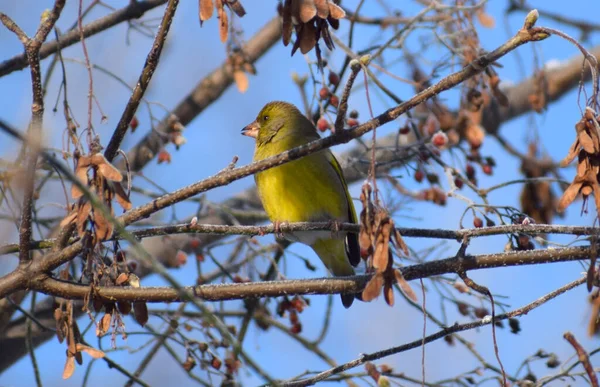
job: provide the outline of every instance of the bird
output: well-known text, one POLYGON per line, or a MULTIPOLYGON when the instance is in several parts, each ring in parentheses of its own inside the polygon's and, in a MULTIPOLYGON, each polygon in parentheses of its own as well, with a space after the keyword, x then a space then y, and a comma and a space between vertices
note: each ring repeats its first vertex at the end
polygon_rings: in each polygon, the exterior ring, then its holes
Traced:
MULTIPOLYGON (((302 222, 344 222, 357 223, 356 212, 340 164, 328 148, 298 159, 254 174, 256 186, 265 211, 277 229, 281 223, 302 222)), ((313 123, 292 104, 280 101, 267 102, 254 121, 242 129, 242 134, 256 139, 253 161, 259 161, 321 138, 313 123)), ((350 276, 355 274, 354 268, 361 261, 358 234, 326 231, 300 231, 291 233, 285 233, 284 237, 292 242, 297 241, 310 246, 333 276, 350 276)), ((341 294, 342 303, 346 309, 351 306, 355 297, 360 298, 358 294, 341 294)))

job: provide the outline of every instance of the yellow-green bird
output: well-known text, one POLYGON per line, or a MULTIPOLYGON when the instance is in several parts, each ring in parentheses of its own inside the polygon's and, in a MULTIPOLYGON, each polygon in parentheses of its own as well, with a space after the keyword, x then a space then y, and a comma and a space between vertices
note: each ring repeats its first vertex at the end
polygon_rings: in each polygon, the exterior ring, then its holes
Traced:
MULTIPOLYGON (((261 201, 271 221, 277 224, 284 222, 332 221, 357 223, 356 213, 340 165, 330 150, 326 149, 307 156, 255 174, 255 180, 261 201)), ((320 138, 315 127, 293 104, 275 101, 264 106, 254 122, 242 129, 242 134, 257 139, 253 161, 259 161, 320 138)), ((296 232, 285 237, 293 241, 298 241, 311 246, 331 273, 335 276, 347 276, 354 275, 354 268, 360 261, 360 250, 357 234, 324 232, 296 232)), ((341 294, 342 302, 347 309, 354 300, 354 294, 341 294)))

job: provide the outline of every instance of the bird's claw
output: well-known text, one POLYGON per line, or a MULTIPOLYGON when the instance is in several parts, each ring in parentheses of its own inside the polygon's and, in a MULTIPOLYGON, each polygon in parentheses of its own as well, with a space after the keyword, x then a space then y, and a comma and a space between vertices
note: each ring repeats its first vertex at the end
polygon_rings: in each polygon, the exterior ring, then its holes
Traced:
POLYGON ((274 225, 274 231, 276 238, 284 239, 284 234, 281 230, 281 226, 283 225, 284 227, 289 226, 289 222, 283 221, 276 221, 272 224, 274 225))
POLYGON ((328 221, 329 227, 334 234, 339 232, 341 228, 342 222, 337 220, 330 220, 328 221))

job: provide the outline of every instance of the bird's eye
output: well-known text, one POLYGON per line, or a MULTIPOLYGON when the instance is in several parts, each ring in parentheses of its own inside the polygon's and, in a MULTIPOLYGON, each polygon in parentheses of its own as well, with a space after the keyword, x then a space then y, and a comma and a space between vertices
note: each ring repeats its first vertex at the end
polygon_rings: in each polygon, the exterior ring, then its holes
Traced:
POLYGON ((264 115, 263 118, 264 121, 268 121, 269 117, 268 115, 264 115))

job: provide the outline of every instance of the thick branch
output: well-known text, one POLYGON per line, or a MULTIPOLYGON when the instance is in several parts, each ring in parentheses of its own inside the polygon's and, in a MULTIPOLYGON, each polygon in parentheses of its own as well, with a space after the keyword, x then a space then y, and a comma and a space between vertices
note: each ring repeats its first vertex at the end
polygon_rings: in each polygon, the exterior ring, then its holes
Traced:
POLYGON ((21 221, 19 229, 19 259, 21 265, 28 264, 30 257, 29 245, 31 241, 32 229, 33 193, 35 181, 35 174, 43 121, 44 107, 40 61, 40 48, 60 16, 66 0, 56 0, 52 10, 44 14, 36 32, 33 38, 29 38, 8 16, 0 13, 0 20, 7 28, 15 33, 24 46, 26 58, 30 68, 32 91, 32 113, 28 136, 33 140, 23 144, 23 149, 27 149, 25 160, 23 203, 21 221))
MULTIPOLYGON (((361 276, 258 282, 192 286, 183 288, 183 292, 189 292, 206 301, 217 301, 264 297, 275 297, 288 295, 355 293, 360 292, 371 277, 369 274, 361 276)), ((595 253, 591 247, 572 247, 568 248, 525 251, 449 258, 400 268, 405 280, 413 280, 451 273, 457 273, 465 271, 524 265, 560 262, 589 259, 595 253)), ((93 287, 94 296, 114 301, 177 302, 182 301, 181 296, 182 290, 169 287, 146 287, 142 288, 122 287, 93 287)), ((51 295, 68 299, 83 299, 89 296, 90 289, 89 285, 82 285, 57 280, 53 278, 38 276, 27 283, 28 288, 51 295)))

